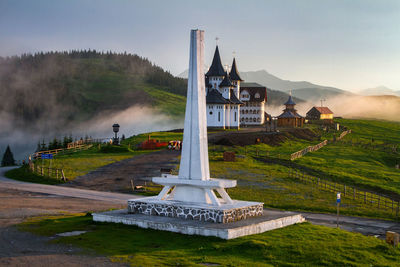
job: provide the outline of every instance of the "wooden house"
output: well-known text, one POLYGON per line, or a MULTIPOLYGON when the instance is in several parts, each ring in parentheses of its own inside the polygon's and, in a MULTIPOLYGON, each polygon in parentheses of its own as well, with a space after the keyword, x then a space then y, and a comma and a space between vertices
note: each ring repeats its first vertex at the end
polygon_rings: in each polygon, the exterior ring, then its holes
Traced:
POLYGON ((327 107, 317 107, 315 106, 309 110, 306 114, 306 119, 311 120, 322 120, 326 121, 333 122, 333 112, 327 107))

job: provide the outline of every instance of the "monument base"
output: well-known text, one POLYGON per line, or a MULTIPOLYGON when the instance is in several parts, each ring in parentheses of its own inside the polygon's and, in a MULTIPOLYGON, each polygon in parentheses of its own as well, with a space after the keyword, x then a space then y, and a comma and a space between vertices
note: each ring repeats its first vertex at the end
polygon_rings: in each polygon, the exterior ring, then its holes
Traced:
POLYGON ((161 200, 157 197, 147 197, 145 198, 128 200, 128 213, 143 214, 148 215, 170 217, 207 222, 220 223, 228 223, 246 219, 253 217, 260 216, 263 214, 263 203, 233 200, 231 204, 222 204, 219 206, 215 206, 198 203, 167 200, 161 200))
POLYGON ((245 220, 230 223, 220 224, 167 217, 159 216, 152 216, 140 214, 130 214, 125 210, 114 210, 101 213, 93 213, 93 220, 99 222, 107 222, 120 223, 128 225, 135 225, 142 228, 147 228, 191 235, 212 236, 218 237, 224 239, 231 239, 249 235, 257 234, 295 224, 305 222, 304 216, 292 212, 269 210, 265 210, 261 216, 255 217, 245 220))

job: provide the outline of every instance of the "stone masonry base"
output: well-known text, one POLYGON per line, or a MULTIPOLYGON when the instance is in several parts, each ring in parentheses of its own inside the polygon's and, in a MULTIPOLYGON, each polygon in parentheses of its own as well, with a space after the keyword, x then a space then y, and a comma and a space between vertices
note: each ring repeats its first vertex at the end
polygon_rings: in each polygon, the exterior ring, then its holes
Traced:
POLYGON ((175 201, 160 201, 153 197, 146 198, 128 200, 128 213, 150 215, 159 216, 172 217, 190 220, 196 220, 205 222, 222 223, 229 223, 263 215, 263 203, 240 201, 235 200, 233 204, 227 204, 219 206, 210 206, 191 203, 183 203, 175 201))

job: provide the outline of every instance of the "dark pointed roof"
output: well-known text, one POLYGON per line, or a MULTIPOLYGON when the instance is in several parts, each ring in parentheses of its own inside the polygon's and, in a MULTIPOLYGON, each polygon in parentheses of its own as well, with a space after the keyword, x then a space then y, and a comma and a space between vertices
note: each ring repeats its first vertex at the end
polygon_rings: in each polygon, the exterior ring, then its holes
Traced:
POLYGON ((239 100, 236 96, 233 90, 234 89, 230 89, 230 101, 232 104, 236 104, 240 105, 245 104, 239 100))
POLYGON ((216 48, 213 59, 212 63, 206 75, 210 77, 211 76, 223 76, 226 74, 222 65, 218 47, 217 45, 216 48))
POLYGON ((291 95, 289 95, 289 97, 286 103, 283 104, 285 105, 296 105, 296 104, 293 100, 291 95))
POLYGON ((220 93, 215 89, 210 89, 206 97, 206 103, 209 104, 229 104, 230 102, 230 101, 224 98, 221 93, 220 93))
POLYGON ((280 118, 301 118, 303 117, 296 112, 297 111, 291 110, 293 111, 287 110, 285 110, 282 114, 277 117, 280 118))
POLYGON ((225 72, 225 76, 223 80, 219 85, 219 87, 232 87, 235 85, 233 85, 231 80, 228 74, 226 73, 228 72, 225 72))
POLYGON ((229 74, 230 77, 232 81, 243 81, 239 75, 236 65, 236 62, 234 57, 230 73, 229 74))

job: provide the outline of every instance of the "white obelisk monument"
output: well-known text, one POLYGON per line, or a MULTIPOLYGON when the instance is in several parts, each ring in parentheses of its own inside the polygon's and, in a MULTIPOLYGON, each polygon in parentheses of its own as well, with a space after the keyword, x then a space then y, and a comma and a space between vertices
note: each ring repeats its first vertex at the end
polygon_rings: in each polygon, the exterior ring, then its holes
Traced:
POLYGON ((232 201, 224 189, 224 187, 236 187, 236 181, 230 180, 210 179, 207 132, 206 109, 205 81, 204 70, 204 31, 198 30, 191 30, 189 70, 187 99, 184 128, 182 150, 178 180, 174 177, 168 178, 153 178, 153 182, 165 185, 165 187, 159 196, 160 200, 166 198, 170 200, 192 202, 207 204, 220 205, 221 201, 216 196, 212 189, 217 190, 223 199, 225 203, 232 203, 232 201), (166 195, 173 185, 175 187, 170 195, 166 195))

